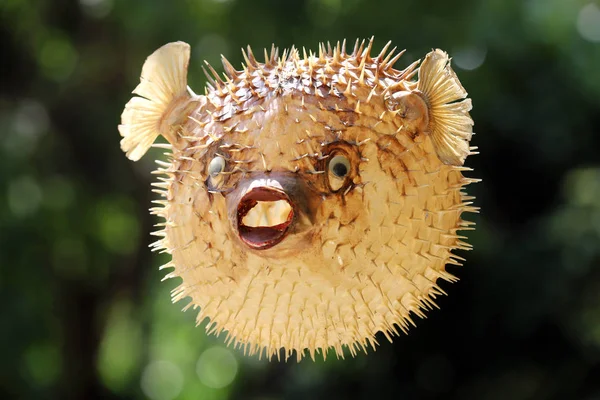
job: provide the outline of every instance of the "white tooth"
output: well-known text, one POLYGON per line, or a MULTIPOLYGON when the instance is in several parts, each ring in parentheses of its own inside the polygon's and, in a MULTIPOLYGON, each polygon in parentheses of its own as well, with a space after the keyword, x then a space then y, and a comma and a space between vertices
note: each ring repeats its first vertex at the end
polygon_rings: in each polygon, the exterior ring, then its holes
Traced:
POLYGON ((250 210, 246 216, 245 217, 243 223, 247 226, 257 226, 258 224, 258 219, 257 221, 258 214, 250 210))
POLYGON ((291 206, 286 200, 279 200, 277 201, 259 202, 247 213, 242 222, 242 224, 249 227, 270 226, 278 225, 287 221, 288 216, 291 211, 291 206))
POLYGON ((271 226, 271 222, 269 216, 269 212, 270 206, 272 203, 263 202, 259 202, 258 206, 261 208, 257 210, 260 214, 260 226, 271 226))
POLYGON ((280 222, 278 223, 282 223, 286 221, 291 209, 290 205, 286 202, 277 202, 274 208, 274 212, 275 218, 280 222))

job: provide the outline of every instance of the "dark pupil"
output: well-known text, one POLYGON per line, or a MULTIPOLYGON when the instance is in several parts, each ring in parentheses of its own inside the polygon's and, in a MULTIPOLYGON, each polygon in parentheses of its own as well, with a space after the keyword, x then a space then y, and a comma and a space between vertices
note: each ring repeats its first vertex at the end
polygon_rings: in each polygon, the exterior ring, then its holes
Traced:
POLYGON ((348 172, 347 166, 345 164, 341 163, 335 163, 332 169, 334 174, 338 177, 342 177, 345 176, 348 172))

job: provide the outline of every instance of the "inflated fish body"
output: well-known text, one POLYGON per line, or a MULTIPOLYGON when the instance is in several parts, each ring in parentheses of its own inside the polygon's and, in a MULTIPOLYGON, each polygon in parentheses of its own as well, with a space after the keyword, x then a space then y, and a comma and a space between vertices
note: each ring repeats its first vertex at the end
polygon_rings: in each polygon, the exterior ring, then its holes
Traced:
POLYGON ((213 69, 205 95, 195 95, 187 86, 186 76, 190 53, 187 43, 168 43, 150 56, 144 65, 140 84, 121 117, 122 148, 132 160, 138 160, 161 134, 169 141, 170 157, 157 172, 166 175, 156 185, 164 198, 152 211, 165 219, 156 247, 172 254, 170 277, 181 277, 182 283, 173 293, 174 302, 190 296, 189 306, 199 308, 198 323, 208 316, 208 332, 228 331, 227 340, 251 353, 278 355, 282 348, 287 359, 296 349, 297 357, 334 348, 339 357, 347 345, 351 354, 376 344, 375 333, 382 331, 387 338, 414 323, 409 313, 423 317, 423 311, 434 306, 433 299, 443 291, 436 285, 436 279, 455 280, 445 269, 446 263, 461 264, 453 249, 469 249, 457 232, 473 225, 461 219, 462 212, 475 210, 461 188, 474 180, 462 176, 472 134, 471 103, 450 66, 447 54, 437 49, 402 71, 392 68, 399 56, 386 55, 387 46, 377 57, 370 56, 371 44, 357 46, 347 54, 344 45, 320 46, 318 54, 301 55, 293 48, 279 57, 276 48, 260 64, 248 48, 242 72, 236 70, 224 59, 224 80, 213 69))

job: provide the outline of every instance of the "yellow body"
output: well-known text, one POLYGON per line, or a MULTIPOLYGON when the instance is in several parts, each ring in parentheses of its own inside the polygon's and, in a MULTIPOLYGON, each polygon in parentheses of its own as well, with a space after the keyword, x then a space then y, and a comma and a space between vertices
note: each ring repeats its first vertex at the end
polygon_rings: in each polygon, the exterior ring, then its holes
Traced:
POLYGON ((190 307, 199 308, 198 322, 209 317, 208 332, 227 332, 227 342, 242 346, 251 354, 278 355, 282 348, 287 359, 295 349, 298 357, 333 348, 340 357, 346 345, 352 354, 375 344, 375 334, 381 330, 388 338, 412 324, 411 313, 420 317, 442 291, 436 284, 437 278, 454 281, 444 266, 463 259, 452 254, 453 249, 469 249, 456 232, 473 225, 461 219, 461 213, 474 210, 461 188, 474 180, 462 176, 472 132, 471 103, 451 68, 446 54, 437 49, 428 54, 418 69, 418 62, 401 71, 392 68, 397 59, 383 53, 374 58, 370 54, 371 46, 357 45, 348 55, 342 46, 319 49, 319 55, 300 55, 295 48, 278 57, 276 49, 260 64, 249 50, 243 71, 237 71, 224 59, 226 79, 212 78, 205 95, 195 95, 185 84, 190 47, 180 42, 164 46, 147 59, 137 94, 126 107, 120 127, 123 148, 133 160, 141 157, 160 133, 171 143, 172 155, 159 171, 167 176, 156 185, 163 189, 160 207, 151 210, 166 220, 156 246, 172 254, 170 277, 181 277, 183 282, 173 295, 174 301, 191 297, 190 307), (278 237, 261 248, 249 246, 241 230, 261 226, 278 237), (328 166, 337 154, 347 161, 347 174, 341 179, 328 166), (284 200, 256 201, 247 194, 257 188, 284 200), (211 169, 221 161, 223 170, 211 175, 211 169))

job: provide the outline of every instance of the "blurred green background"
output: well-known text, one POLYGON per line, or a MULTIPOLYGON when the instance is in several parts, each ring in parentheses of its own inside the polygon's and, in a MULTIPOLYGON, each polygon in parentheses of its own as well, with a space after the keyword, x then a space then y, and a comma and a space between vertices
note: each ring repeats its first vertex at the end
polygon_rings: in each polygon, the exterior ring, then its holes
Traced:
POLYGON ((600 3, 587 0, 392 1, 374 0, 197 0, 175 1, 137 0, 1 0, 0 57, 0 399, 320 399, 355 398, 536 399, 600 399, 600 3), (194 313, 171 304, 169 293, 177 281, 159 282, 164 274, 157 269, 167 258, 149 251, 150 231, 157 220, 149 215, 153 159, 161 155, 156 151, 137 163, 129 162, 120 151, 117 127, 123 107, 137 83, 143 61, 153 50, 170 41, 183 40, 193 45, 189 85, 200 93, 205 79, 200 69, 203 58, 218 66, 221 53, 240 66, 242 47, 250 43, 258 54, 262 47, 295 45, 315 49, 318 42, 372 37, 377 51, 390 39, 407 53, 397 64, 400 69, 437 46, 451 53, 455 69, 473 100, 476 137, 472 140, 482 153, 466 161, 484 181, 468 188, 482 210, 468 239, 475 246, 464 267, 451 269, 462 281, 441 286, 449 293, 418 327, 390 344, 381 336, 378 351, 344 360, 268 362, 246 357, 194 326, 194 313))

